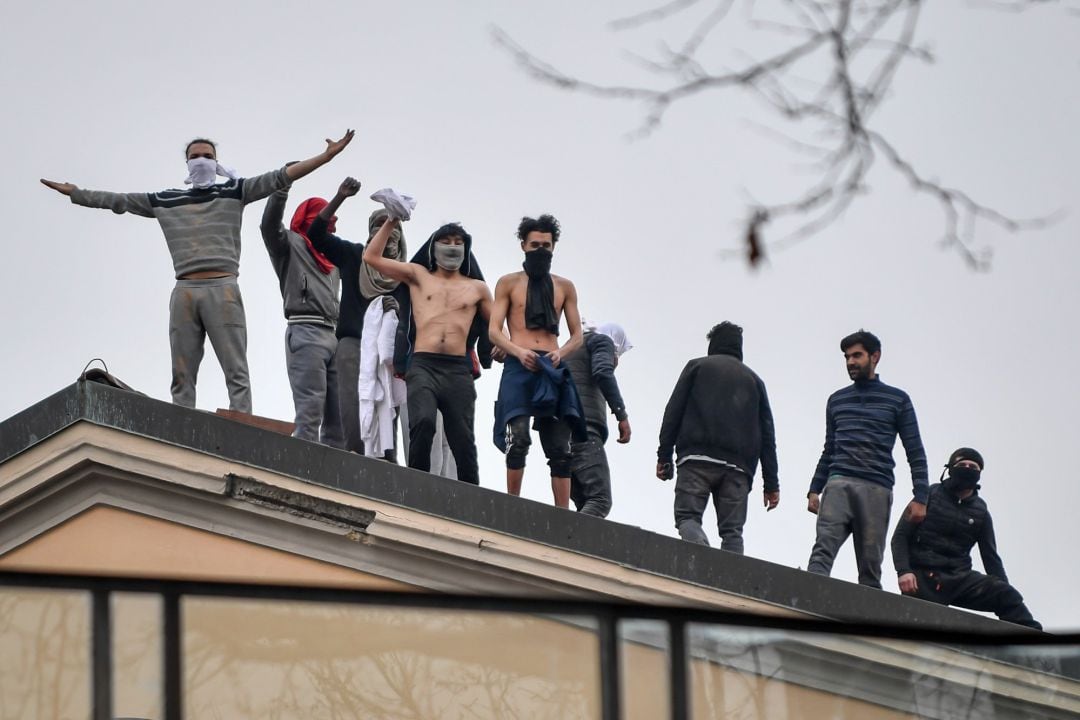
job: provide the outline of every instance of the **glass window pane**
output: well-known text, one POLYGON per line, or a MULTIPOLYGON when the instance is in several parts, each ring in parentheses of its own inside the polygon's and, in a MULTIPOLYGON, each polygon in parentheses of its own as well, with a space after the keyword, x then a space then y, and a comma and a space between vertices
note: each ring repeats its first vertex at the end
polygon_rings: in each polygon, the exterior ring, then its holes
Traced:
POLYGON ((670 717, 670 676, 668 623, 646 620, 628 620, 619 622, 620 657, 621 715, 626 720, 664 720, 670 717))
POLYGON ((333 718, 437 718, 441 720, 483 720, 487 718, 582 719, 600 718, 599 650, 595 625, 575 619, 478 612, 440 611, 344 605, 185 598, 182 605, 185 715, 190 718, 227 717, 236 720, 272 717, 282 720, 333 718))
POLYGON ((947 718, 1064 718, 1080 716, 1080 648, 1003 647, 991 648, 962 648, 926 643, 702 625, 688 626, 693 719, 721 718, 827 718, 861 720, 889 720, 914 717, 947 718))
POLYGON ((115 716, 121 718, 143 718, 154 719, 162 717, 163 699, 163 641, 162 598, 157 595, 133 593, 113 593, 112 599, 113 705, 115 716))
POLYGON ((89 718, 91 707, 90 597, 88 593, 0 587, 0 720, 55 720, 59 718, 89 718))

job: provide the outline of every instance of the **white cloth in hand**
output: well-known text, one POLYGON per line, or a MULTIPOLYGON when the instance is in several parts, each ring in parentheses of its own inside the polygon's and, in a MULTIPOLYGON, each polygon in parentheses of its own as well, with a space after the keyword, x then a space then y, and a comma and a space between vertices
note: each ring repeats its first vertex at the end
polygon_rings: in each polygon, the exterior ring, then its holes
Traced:
POLYGON ((370 197, 373 200, 382 204, 386 209, 392 218, 405 221, 410 220, 412 212, 415 208, 417 204, 416 200, 410 196, 405 194, 400 194, 392 189, 388 188, 384 188, 373 193, 370 197))

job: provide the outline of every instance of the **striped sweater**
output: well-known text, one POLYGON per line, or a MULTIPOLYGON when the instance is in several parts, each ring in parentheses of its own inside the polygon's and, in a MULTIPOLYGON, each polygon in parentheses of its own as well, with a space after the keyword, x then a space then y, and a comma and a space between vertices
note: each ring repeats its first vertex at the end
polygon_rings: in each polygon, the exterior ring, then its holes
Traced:
POLYGON ((914 409, 908 395, 900 389, 887 385, 876 378, 856 382, 832 394, 827 402, 826 415, 826 434, 824 448, 810 485, 810 493, 820 493, 831 476, 839 475, 861 479, 892 488, 895 482, 893 471, 895 464, 892 453, 897 435, 901 438, 912 474, 914 500, 926 504, 929 489, 927 462, 914 409))
POLYGON ((241 225, 244 206, 290 185, 285 169, 281 168, 255 177, 232 180, 203 189, 174 189, 153 193, 117 193, 76 188, 70 195, 72 203, 93 208, 109 209, 118 214, 128 213, 158 220, 169 248, 177 278, 196 272, 215 271, 237 274, 241 247, 241 225))

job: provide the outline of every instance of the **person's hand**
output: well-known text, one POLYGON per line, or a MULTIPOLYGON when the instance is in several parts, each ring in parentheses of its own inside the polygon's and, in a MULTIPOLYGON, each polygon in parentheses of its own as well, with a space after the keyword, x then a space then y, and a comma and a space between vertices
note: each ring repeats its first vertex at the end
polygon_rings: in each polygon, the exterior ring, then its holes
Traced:
POLYGON ((491 356, 492 360, 500 363, 504 362, 507 357, 507 353, 501 348, 496 346, 491 349, 491 356))
POLYGON ((325 153, 329 158, 333 158, 343 150, 353 139, 355 132, 353 129, 348 129, 344 136, 335 142, 328 138, 326 140, 327 145, 325 153))
POLYGON ((818 514, 820 507, 820 495, 817 493, 810 493, 808 496, 807 510, 814 515, 818 514))
POLYGON ((674 470, 672 462, 658 462, 656 468, 656 477, 663 481, 671 480, 674 476, 674 470))
POLYGON ((619 435, 617 441, 618 443, 625 444, 630 442, 631 434, 631 427, 628 419, 619 420, 618 423, 619 435))
POLYGON ((537 372, 539 369, 539 364, 538 357, 533 351, 522 348, 519 348, 519 352, 514 355, 522 365, 531 372, 537 372))
POLYGON ((920 524, 925 520, 926 514, 926 504, 912 500, 905 510, 904 516, 907 521, 913 524, 920 524))
POLYGON ((560 364, 561 360, 561 350, 557 349, 552 351, 547 354, 548 359, 550 360, 554 368, 558 368, 560 364))
POLYGON ((400 307, 397 299, 389 295, 384 295, 382 298, 382 308, 384 313, 393 311, 397 312, 400 307))
POLYGON ((50 181, 42 178, 40 182, 44 185, 66 196, 70 196, 71 194, 78 187, 71 183, 50 181))
POLYGON ((899 576, 898 580, 899 588, 902 594, 909 595, 915 594, 918 589, 916 574, 908 572, 899 576))
POLYGON ((780 499, 780 490, 772 491, 765 490, 764 493, 764 505, 767 509, 767 512, 773 510, 778 506, 780 499))
POLYGON ((339 186, 338 194, 344 198, 355 196, 361 188, 361 182, 352 177, 347 177, 339 186))

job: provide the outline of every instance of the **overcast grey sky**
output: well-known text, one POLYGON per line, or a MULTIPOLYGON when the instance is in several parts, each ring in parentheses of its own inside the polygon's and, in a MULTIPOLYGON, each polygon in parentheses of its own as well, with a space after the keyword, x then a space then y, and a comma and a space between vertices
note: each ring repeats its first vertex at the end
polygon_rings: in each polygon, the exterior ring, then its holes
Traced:
MULTIPOLYGON (((0 358, 0 417, 7 417, 72 382, 90 358, 102 356, 116 375, 154 398, 169 399, 167 307, 174 276, 165 243, 155 221, 77 207, 37 183, 40 176, 95 189, 149 191, 178 186, 186 175, 182 147, 197 134, 218 140, 220 160, 249 176, 321 151, 324 139, 354 126, 357 139, 331 165, 295 184, 288 211, 309 196, 331 196, 346 173, 358 177, 369 191, 389 185, 416 195, 420 206, 405 230, 412 249, 443 221, 461 220, 472 233, 481 265, 491 281, 521 266, 514 230, 522 214, 555 213, 565 228, 552 269, 576 282, 585 318, 622 322, 636 346, 618 368, 634 431, 630 446, 609 445, 616 497, 611 519, 672 535, 672 486, 653 477, 658 426, 667 397, 686 360, 705 353, 707 328, 725 318, 745 326, 745 360, 766 381, 777 420, 782 494, 780 509, 765 515, 756 486, 745 540, 748 554, 790 566, 804 566, 815 534, 804 496, 822 445, 825 398, 848 382, 837 342, 847 333, 864 326, 884 339, 881 376, 913 397, 934 479, 952 448, 971 444, 986 456, 985 489, 1010 577, 1048 628, 1077 629, 1080 482, 1075 482, 1078 385, 1070 367, 1080 348, 1077 336, 1080 128, 1080 20, 1053 6, 1019 14, 980 9, 964 2, 928 3, 918 33, 939 55, 935 66, 905 65, 876 123, 921 169, 1007 212, 1026 217, 1064 208, 1069 212, 1049 230, 1015 235, 981 225, 978 239, 995 250, 992 272, 972 273, 955 254, 936 245, 943 226, 939 208, 881 165, 870 176, 872 191, 826 232, 775 256, 757 273, 719 254, 736 243, 747 197, 778 200, 800 191, 806 178, 787 149, 754 129, 763 109, 737 93, 702 95, 674 107, 653 137, 629 143, 624 136, 642 120, 641 107, 555 91, 529 80, 490 39, 493 23, 562 68, 607 81, 648 80, 620 51, 654 49, 655 30, 613 35, 604 23, 652 1, 255 3, 246 0, 203 7, 131 2, 68 3, 45 1, 8 6, 0 33, 0 87, 6 100, 0 127, 7 169, 2 202, 9 223, 0 271, 5 340, 0 358)), ((291 420, 279 289, 258 232, 261 202, 247 209, 240 281, 247 311, 255 413, 291 420)), ((500 373, 496 368, 478 381, 477 431, 483 486, 503 489, 502 458, 491 442, 491 412, 500 373)), ((209 351, 198 384, 200 409, 228 406, 222 375, 209 351)), ((371 201, 354 198, 340 211, 339 235, 362 242, 371 201)), ((525 478, 525 495, 550 503, 546 469, 537 447, 525 478)), ((734 48, 778 41, 734 33, 708 52, 730 61, 734 48)), ((899 446, 895 517, 910 498, 910 475, 899 446)), ((850 542, 834 567, 835 577, 856 578, 850 542)), ((895 593, 895 576, 887 560, 883 581, 895 593)))

